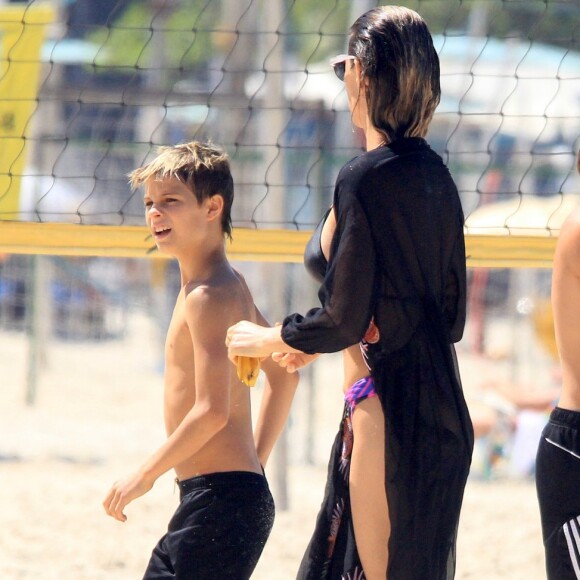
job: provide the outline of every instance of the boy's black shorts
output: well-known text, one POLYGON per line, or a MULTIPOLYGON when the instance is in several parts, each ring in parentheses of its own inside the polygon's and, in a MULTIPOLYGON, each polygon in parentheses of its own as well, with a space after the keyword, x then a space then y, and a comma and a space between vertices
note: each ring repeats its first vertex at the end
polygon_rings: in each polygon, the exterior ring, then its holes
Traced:
POLYGON ((546 559, 547 576, 549 580, 580 580, 580 412, 566 410, 557 407, 552 412, 548 423, 544 429, 539 445, 536 463, 536 483, 539 502, 546 559))
POLYGON ((272 527, 274 519, 274 503, 265 476, 249 472, 223 472, 196 477, 179 482, 181 500, 165 534, 154 549, 143 580, 165 579, 190 580, 245 580, 249 579, 257 563, 272 527))

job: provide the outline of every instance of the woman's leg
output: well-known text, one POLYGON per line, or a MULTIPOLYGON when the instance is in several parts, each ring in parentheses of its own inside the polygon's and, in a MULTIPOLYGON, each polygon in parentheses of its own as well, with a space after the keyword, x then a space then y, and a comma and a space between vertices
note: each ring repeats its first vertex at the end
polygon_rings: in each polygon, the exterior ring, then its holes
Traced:
POLYGON ((387 500, 385 489, 385 478, 384 417, 379 398, 375 396, 366 399, 357 404, 352 417, 354 442, 350 470, 350 497, 355 538, 358 552, 367 580, 385 580, 388 560, 388 543, 390 535, 390 524, 387 500))

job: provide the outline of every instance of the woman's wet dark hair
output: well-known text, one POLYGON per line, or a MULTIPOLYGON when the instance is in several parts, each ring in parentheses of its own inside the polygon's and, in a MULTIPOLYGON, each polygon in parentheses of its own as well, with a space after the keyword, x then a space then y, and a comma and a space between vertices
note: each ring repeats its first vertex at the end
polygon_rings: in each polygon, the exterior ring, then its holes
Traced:
POLYGON ((371 121, 376 129, 383 133, 387 143, 402 137, 424 137, 440 99, 440 77, 439 58, 434 48, 431 35, 426 24, 419 14, 407 8, 396 6, 385 6, 371 9, 356 20, 350 29, 348 39, 348 53, 357 57, 361 67, 362 82, 367 85, 366 100, 371 121))

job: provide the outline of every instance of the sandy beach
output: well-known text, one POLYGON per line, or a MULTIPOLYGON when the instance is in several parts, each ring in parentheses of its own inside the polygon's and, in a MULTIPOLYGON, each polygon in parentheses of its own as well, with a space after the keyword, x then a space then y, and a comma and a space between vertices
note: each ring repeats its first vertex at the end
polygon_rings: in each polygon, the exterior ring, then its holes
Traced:
MULTIPOLYGON (((137 467, 141 460, 163 440, 161 400, 162 390, 157 333, 148 320, 140 315, 132 315, 124 339, 100 342, 51 340, 46 347, 46 359, 40 377, 35 405, 25 405, 27 342, 24 333, 0 331, 0 367, 2 371, 0 398, 0 577, 4 580, 30 579, 41 580, 129 580, 140 579, 152 548, 162 534, 179 498, 170 473, 160 479, 149 494, 127 507, 128 521, 123 525, 106 516, 100 504, 111 483, 137 467)), ((466 490, 458 543, 458 579, 480 579, 539 580, 545 577, 539 518, 534 485, 532 479, 501 476, 486 479, 474 471, 466 490)), ((309 386, 303 386, 297 396, 287 434, 289 464, 287 474, 289 510, 278 511, 273 531, 253 577, 257 580, 292 580, 312 529, 324 485, 327 455, 339 418, 341 405, 332 373, 340 373, 339 361, 330 357, 314 369, 316 419, 309 439, 305 422, 309 386)), ((495 376, 499 370, 491 362, 460 351, 460 362, 466 388, 487 373, 495 376)), ((273 462, 268 468, 268 475, 276 495, 276 480, 280 473, 273 462)), ((252 394, 257 405, 260 394, 259 386, 252 394)))

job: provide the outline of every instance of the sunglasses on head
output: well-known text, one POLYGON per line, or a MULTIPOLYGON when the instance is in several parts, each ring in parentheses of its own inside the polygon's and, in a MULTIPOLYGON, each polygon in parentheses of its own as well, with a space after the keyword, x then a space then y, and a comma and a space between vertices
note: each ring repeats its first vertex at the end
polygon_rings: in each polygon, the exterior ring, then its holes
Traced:
POLYGON ((339 80, 344 81, 346 61, 349 60, 353 60, 357 57, 351 55, 341 54, 331 59, 330 63, 333 68, 335 73, 339 80))

